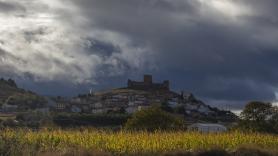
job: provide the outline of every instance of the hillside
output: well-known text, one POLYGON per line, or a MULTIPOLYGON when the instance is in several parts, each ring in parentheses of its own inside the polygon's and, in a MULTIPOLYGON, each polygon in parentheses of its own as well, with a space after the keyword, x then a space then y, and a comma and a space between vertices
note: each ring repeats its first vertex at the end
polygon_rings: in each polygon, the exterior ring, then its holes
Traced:
POLYGON ((214 108, 206 104, 200 100, 194 97, 193 93, 183 93, 185 92, 178 93, 170 89, 170 81, 165 80, 161 83, 153 82, 151 75, 144 75, 143 81, 135 81, 128 79, 126 87, 119 88, 107 90, 108 91, 94 92, 90 91, 90 93, 85 95, 80 95, 77 97, 73 98, 68 102, 64 102, 68 104, 63 111, 77 112, 94 113, 124 112, 131 114, 139 110, 147 108, 151 106, 160 106, 167 111, 180 115, 182 115, 190 122, 233 122, 238 119, 236 115, 229 111, 225 111, 214 108))
POLYGON ((26 91, 23 89, 17 87, 17 85, 14 80, 10 79, 6 80, 2 78, 1 80, 0 78, 0 105, 3 109, 7 109, 10 106, 14 106, 13 109, 15 109, 19 111, 24 111, 30 109, 34 109, 40 107, 42 107, 46 102, 43 97, 40 96, 30 91, 26 91))
POLYGON ((237 116, 230 111, 226 111, 211 107, 195 97, 193 94, 181 92, 182 93, 177 93, 171 90, 137 89, 127 87, 125 88, 119 88, 98 92, 91 93, 87 95, 81 95, 72 99, 69 103, 70 111, 75 112, 89 112, 98 113, 121 112, 126 112, 131 114, 139 110, 147 108, 151 106, 160 106, 167 111, 180 115, 184 116, 188 122, 233 122, 237 120, 237 116))
POLYGON ((4 104, 7 99, 11 96, 15 94, 24 93, 24 90, 17 88, 17 86, 14 81, 10 79, 8 80, 0 79, 0 104, 4 104))
POLYGON ((172 109, 169 109, 185 116, 188 121, 196 122, 200 121, 209 122, 220 122, 218 121, 227 122, 231 122, 236 120, 237 116, 231 112, 218 109, 210 106, 198 99, 191 93, 177 93, 173 91, 157 90, 139 90, 127 88, 121 88, 117 89, 113 89, 109 91, 101 92, 95 94, 99 99, 103 99, 108 100, 110 104, 116 101, 121 101, 123 104, 125 97, 129 106, 132 102, 131 101, 135 104, 141 105, 140 102, 144 105, 166 105, 172 109), (136 99, 132 99, 133 96, 136 99))

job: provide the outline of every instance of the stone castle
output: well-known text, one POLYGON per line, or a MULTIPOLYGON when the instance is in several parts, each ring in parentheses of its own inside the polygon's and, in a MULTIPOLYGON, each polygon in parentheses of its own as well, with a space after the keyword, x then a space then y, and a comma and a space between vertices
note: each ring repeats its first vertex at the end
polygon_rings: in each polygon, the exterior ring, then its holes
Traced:
POLYGON ((129 79, 128 82, 128 87, 129 89, 144 90, 149 90, 149 91, 153 90, 166 91, 170 91, 170 85, 169 87, 170 83, 169 80, 166 80, 161 83, 153 83, 152 76, 153 75, 144 75, 144 81, 142 82, 133 81, 129 79))

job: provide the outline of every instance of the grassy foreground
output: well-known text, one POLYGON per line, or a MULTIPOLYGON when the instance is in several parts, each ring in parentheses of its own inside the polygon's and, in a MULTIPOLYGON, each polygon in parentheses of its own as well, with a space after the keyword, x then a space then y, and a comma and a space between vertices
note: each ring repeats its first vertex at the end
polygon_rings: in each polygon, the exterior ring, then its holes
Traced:
POLYGON ((43 130, 39 131, 23 130, 12 130, 9 129, 0 131, 0 155, 37 155, 44 152, 49 151, 64 153, 72 149, 78 149, 91 150, 103 152, 108 152, 114 155, 119 155, 150 154, 156 154, 173 151, 192 151, 200 149, 207 150, 217 147, 219 149, 223 149, 227 151, 232 151, 242 145, 251 144, 261 148, 274 149, 278 148, 278 136, 276 135, 259 134, 253 133, 246 134, 238 132, 234 132, 218 134, 203 134, 192 132, 156 132, 152 133, 144 132, 115 132, 92 130, 87 129, 83 130, 43 130))

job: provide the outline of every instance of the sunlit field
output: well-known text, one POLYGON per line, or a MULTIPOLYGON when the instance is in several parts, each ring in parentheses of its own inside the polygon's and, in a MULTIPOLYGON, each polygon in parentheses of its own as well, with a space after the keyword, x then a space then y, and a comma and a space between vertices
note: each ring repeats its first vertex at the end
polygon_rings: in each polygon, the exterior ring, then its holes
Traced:
POLYGON ((144 132, 116 132, 102 131, 85 129, 83 130, 43 130, 39 131, 23 130, 2 130, 0 133, 0 141, 1 155, 5 154, 12 155, 21 155, 23 153, 27 155, 36 155, 37 153, 41 153, 49 151, 53 151, 62 153, 67 151, 70 149, 80 149, 104 152, 108 152, 115 155, 151 154, 156 154, 174 151, 192 151, 200 149, 205 150, 215 148, 224 149, 228 151, 232 151, 242 145, 255 145, 262 148, 275 149, 278 147, 278 136, 273 135, 250 133, 246 134, 238 132, 234 132, 218 134, 202 134, 194 132, 156 132, 152 133, 144 132))

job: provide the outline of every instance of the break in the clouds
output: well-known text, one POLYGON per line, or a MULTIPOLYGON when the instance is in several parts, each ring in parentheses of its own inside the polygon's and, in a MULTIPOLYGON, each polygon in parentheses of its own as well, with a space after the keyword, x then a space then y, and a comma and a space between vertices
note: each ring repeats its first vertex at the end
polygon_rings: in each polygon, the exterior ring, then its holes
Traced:
POLYGON ((30 76, 34 81, 67 81, 70 83, 86 83, 90 82, 95 83, 95 78, 100 74, 106 74, 99 71, 105 66, 107 74, 111 76, 121 74, 126 67, 137 68, 143 61, 136 59, 142 53, 144 53, 144 47, 134 47, 129 39, 117 32, 106 30, 103 31, 93 27, 88 27, 90 18, 84 17, 81 12, 82 8, 65 1, 49 0, 10 0, 8 1, 1 1, 0 18, 0 42, 1 58, 0 62, 1 70, 20 77, 30 76), (112 47, 108 55, 103 55, 102 52, 106 54, 106 47, 112 47), (101 49, 97 50, 98 45, 101 49))
POLYGON ((174 89, 191 91, 213 103, 226 103, 235 104, 250 100, 274 100, 278 85, 278 74, 277 70, 278 64, 278 12, 276 8, 278 4, 277 0, 141 0, 124 0, 120 1, 110 0, 0 0, 0 69, 3 75, 12 75, 37 82, 48 83, 66 82, 70 84, 94 84, 98 89, 105 85, 118 86, 114 84, 123 83, 128 77, 139 78, 145 71, 163 79, 170 79, 174 89))

